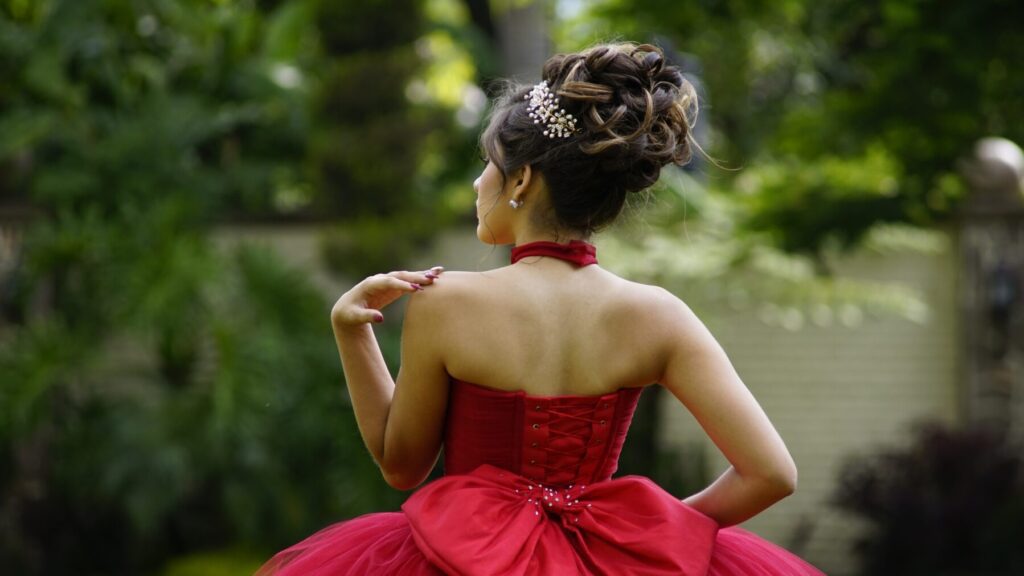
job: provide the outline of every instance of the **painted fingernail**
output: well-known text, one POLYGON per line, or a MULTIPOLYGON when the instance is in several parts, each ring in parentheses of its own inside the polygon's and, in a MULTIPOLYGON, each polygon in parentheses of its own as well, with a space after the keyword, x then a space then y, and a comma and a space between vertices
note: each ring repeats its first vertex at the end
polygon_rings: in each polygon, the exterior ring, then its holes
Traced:
POLYGON ((416 283, 410 283, 410 284, 414 289, 419 290, 423 290, 423 288, 420 284, 416 283))
POLYGON ((379 323, 383 322, 384 318, 381 314, 378 313, 373 316, 373 321, 377 323, 379 323))
POLYGON ((436 279, 438 276, 432 272, 426 272, 424 275, 428 278, 432 279, 436 279))

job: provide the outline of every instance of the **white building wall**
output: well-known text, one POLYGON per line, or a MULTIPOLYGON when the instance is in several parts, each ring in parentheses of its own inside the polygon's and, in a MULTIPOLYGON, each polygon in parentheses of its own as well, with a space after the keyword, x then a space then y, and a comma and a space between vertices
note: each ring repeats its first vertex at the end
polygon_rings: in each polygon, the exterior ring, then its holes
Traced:
MULTIPOLYGON (((861 527, 856 519, 828 504, 845 457, 907 442, 912 423, 924 418, 953 422, 959 418, 959 404, 954 254, 940 256, 859 254, 836 265, 838 276, 904 282, 921 289, 932 310, 930 320, 922 326, 899 318, 866 319, 858 329, 839 326, 824 328, 808 324, 797 332, 763 324, 755 313, 703 307, 703 320, 726 351, 737 370, 783 437, 799 468, 798 492, 742 525, 769 539, 797 551, 832 576, 854 574, 855 564, 850 548, 861 527), (793 540, 802 522, 811 524, 810 538, 801 547, 793 540)), ((707 452, 713 476, 727 468, 727 463, 687 411, 669 395, 663 395, 663 439, 667 444, 682 446, 698 438, 709 444, 707 452)))

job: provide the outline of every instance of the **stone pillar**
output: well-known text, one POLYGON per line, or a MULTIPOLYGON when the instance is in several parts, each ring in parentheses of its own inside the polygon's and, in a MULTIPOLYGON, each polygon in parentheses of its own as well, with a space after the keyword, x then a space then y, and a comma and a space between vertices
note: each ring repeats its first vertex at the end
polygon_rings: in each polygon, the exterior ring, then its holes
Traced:
POLYGON ((985 138, 978 142, 972 156, 961 164, 960 169, 971 189, 958 214, 960 272, 958 289, 962 324, 962 374, 964 386, 964 416, 967 423, 993 426, 1024 440, 1024 186, 1024 155, 1016 144, 1002 138, 985 138))

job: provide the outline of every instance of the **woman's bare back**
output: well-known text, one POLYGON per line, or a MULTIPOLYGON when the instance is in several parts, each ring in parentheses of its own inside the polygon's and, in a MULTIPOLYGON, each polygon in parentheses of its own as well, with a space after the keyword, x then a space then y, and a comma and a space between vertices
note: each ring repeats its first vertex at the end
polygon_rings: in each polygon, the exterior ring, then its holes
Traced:
POLYGON ((544 258, 528 258, 517 264, 486 272, 447 272, 426 296, 437 298, 444 308, 445 327, 437 330, 446 370, 454 378, 501 390, 522 390, 532 395, 598 395, 626 387, 642 386, 656 382, 664 370, 663 344, 656 341, 658 330, 649 330, 656 288, 625 280, 597 266, 576 267, 566 262, 544 258))

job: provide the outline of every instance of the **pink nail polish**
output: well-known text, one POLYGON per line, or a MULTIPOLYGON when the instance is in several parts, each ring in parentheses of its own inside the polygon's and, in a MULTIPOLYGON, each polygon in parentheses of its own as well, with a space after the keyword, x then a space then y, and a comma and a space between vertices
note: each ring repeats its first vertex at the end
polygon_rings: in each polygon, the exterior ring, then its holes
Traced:
POLYGON ((416 283, 410 283, 410 284, 414 289, 419 290, 423 290, 423 288, 420 284, 416 283))
POLYGON ((383 322, 384 319, 382 315, 378 313, 373 316, 373 318, 374 322, 379 323, 383 322))

